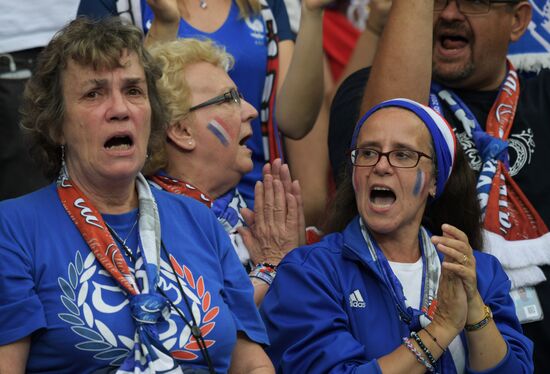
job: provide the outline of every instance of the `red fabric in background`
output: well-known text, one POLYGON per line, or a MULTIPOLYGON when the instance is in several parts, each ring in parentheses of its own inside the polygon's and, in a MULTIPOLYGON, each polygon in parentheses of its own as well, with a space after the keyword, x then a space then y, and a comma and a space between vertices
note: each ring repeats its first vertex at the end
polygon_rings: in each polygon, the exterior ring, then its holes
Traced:
POLYGON ((323 22, 323 49, 329 63, 332 76, 334 81, 337 81, 348 62, 354 49, 356 42, 360 35, 360 31, 354 27, 343 13, 336 9, 326 9, 324 13, 323 22))

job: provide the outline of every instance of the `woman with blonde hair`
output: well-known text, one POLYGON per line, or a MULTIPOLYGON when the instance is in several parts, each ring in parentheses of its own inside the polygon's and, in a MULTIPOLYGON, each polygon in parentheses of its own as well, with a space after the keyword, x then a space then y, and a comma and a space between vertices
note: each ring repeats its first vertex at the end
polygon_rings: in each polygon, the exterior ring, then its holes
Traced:
POLYGON ((153 185, 170 192, 192 197, 211 208, 228 233, 242 264, 248 269, 255 288, 255 300, 258 305, 276 273, 276 267, 286 253, 303 242, 304 226, 299 185, 297 181, 292 182, 288 167, 277 160, 272 164, 265 164, 263 171, 263 182, 256 182, 256 214, 246 208, 247 204, 236 187, 244 174, 252 170, 252 155, 245 141, 252 136, 251 122, 259 114, 242 95, 227 73, 233 65, 233 57, 211 41, 203 41, 190 38, 155 44, 149 49, 163 71, 158 84, 160 95, 166 103, 168 122, 165 141, 152 149, 145 171, 153 185), (274 214, 268 209, 274 209, 282 214, 274 214))

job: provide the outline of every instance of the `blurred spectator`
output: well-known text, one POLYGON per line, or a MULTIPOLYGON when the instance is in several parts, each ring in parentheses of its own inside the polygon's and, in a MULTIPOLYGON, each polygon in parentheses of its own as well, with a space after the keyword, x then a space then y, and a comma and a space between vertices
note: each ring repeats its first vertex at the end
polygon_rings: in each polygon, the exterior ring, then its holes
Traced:
POLYGON ((19 126, 20 117, 19 108, 24 87, 34 67, 37 55, 48 42, 54 34, 58 30, 68 21, 73 18, 78 4, 78 0, 45 0, 37 2, 25 1, 10 2, 2 0, 0 16, 0 173, 0 200, 14 197, 28 193, 44 185, 48 182, 31 159, 19 126))

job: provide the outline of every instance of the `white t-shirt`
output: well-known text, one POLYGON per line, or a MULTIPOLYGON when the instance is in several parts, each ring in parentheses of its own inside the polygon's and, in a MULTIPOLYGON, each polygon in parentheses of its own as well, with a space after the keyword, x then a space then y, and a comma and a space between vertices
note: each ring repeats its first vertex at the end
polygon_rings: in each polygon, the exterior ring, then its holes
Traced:
POLYGON ((65 24, 76 17, 76 13, 80 0, 0 0, 0 53, 5 53, 14 52, 27 49, 45 46, 57 31, 62 28, 65 24))

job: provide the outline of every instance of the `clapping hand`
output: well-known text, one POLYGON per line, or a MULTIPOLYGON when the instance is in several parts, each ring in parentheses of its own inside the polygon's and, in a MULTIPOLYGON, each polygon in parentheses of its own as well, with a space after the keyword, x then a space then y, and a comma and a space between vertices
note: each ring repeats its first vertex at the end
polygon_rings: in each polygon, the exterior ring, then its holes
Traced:
POLYGON ((287 253, 305 242, 305 227, 299 182, 291 180, 290 173, 287 165, 281 164, 281 160, 277 159, 270 165, 265 165, 263 171, 263 182, 257 181, 255 188, 255 205, 254 212, 247 208, 240 210, 247 226, 238 228, 243 240, 249 251, 252 262, 257 263, 266 262, 277 265, 287 253))
POLYGON ((483 307, 484 303, 478 291, 477 286, 476 260, 473 254, 473 250, 469 244, 468 238, 465 233, 452 225, 444 224, 442 227, 443 236, 433 236, 432 241, 436 246, 439 251, 445 255, 445 260, 442 265, 444 269, 448 271, 461 280, 466 296, 468 311, 467 324, 478 320, 483 307))

